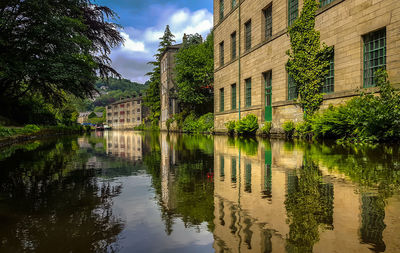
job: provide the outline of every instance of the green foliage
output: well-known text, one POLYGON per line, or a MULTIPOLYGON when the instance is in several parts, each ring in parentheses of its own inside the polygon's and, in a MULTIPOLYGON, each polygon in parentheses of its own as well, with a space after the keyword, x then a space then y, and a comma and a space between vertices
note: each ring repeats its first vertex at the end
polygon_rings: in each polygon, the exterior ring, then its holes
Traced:
POLYGON ((236 123, 236 121, 227 121, 229 122, 225 123, 225 125, 227 129, 229 135, 234 135, 235 131, 236 123))
POLYGON ((204 115, 203 114, 200 118, 193 113, 192 113, 184 120, 182 129, 184 132, 193 133, 209 132, 213 132, 214 122, 214 116, 212 113, 208 113, 204 115))
POLYGON ((149 85, 148 89, 146 90, 146 94, 144 98, 144 103, 150 110, 149 114, 148 119, 152 124, 153 126, 157 126, 160 118, 161 108, 160 94, 161 74, 160 70, 161 58, 167 47, 172 45, 172 43, 176 41, 172 38, 176 37, 170 32, 169 25, 167 25, 163 35, 160 39, 159 47, 158 52, 155 56, 155 61, 147 63, 153 65, 153 71, 146 74, 150 76, 149 85))
POLYGON ((295 126, 294 122, 289 120, 290 121, 285 121, 282 126, 283 129, 285 133, 286 137, 287 138, 291 139, 294 133, 295 127, 295 126))
POLYGON ((258 153, 258 149, 259 143, 256 139, 252 138, 244 137, 241 136, 236 138, 230 137, 229 136, 228 143, 229 145, 238 148, 242 151, 247 155, 252 156, 256 155, 258 153))
POLYGON ((190 111, 194 111, 199 114, 204 114, 213 110, 213 86, 212 88, 214 68, 213 57, 213 34, 211 33, 207 38, 204 43, 193 43, 181 49, 176 55, 176 80, 178 91, 178 98, 179 102, 183 108, 189 108, 190 111))
POLYGON ((323 95, 321 92, 324 79, 328 72, 329 68, 329 59, 333 52, 333 47, 328 47, 324 44, 321 49, 320 37, 320 33, 315 30, 315 14, 320 4, 313 0, 305 0, 303 8, 299 17, 288 30, 291 44, 291 51, 287 52, 289 59, 286 66, 288 73, 294 80, 300 99, 297 101, 303 110, 305 118, 314 114, 319 108, 323 100, 323 95))
POLYGON ((268 135, 269 137, 270 133, 272 126, 272 122, 265 122, 263 127, 260 130, 262 134, 267 135, 268 135))
POLYGON ((123 40, 117 25, 109 21, 116 19, 116 14, 108 8, 86 0, 66 1, 61 2, 46 0, 39 3, 35 0, 27 0, 25 1, 3 1, 0 7, 1 18, 0 33, 0 105, 12 104, 16 99, 27 98, 33 95, 37 95, 55 104, 59 104, 64 101, 64 93, 71 94, 83 98, 91 95, 94 89, 94 85, 97 79, 97 74, 103 77, 119 74, 110 65, 112 60, 108 57, 112 48, 118 46, 123 40))
POLYGON ((192 45, 197 45, 202 43, 203 41, 202 36, 200 34, 196 33, 197 34, 184 34, 183 40, 182 45, 183 43, 183 48, 187 48, 192 45))
POLYGON ((317 114, 309 119, 315 138, 328 138, 337 139, 340 141, 365 142, 395 141, 400 139, 400 94, 395 91, 387 79, 387 75, 385 71, 377 71, 377 83, 380 90, 380 96, 376 96, 372 94, 363 94, 359 97, 355 97, 343 105, 336 107, 331 106, 322 113, 317 114))
POLYGON ((256 132, 259 128, 258 122, 258 118, 254 115, 252 114, 250 114, 244 117, 236 123, 235 130, 236 131, 238 135, 255 135, 256 132))

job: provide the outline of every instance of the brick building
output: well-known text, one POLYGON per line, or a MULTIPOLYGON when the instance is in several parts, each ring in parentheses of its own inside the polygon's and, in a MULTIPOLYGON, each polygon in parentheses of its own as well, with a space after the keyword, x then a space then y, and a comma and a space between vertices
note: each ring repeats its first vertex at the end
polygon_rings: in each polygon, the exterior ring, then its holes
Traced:
POLYGON ((161 57, 161 74, 160 99, 161 105, 160 128, 162 130, 167 130, 166 121, 179 111, 176 94, 175 73, 175 56, 176 54, 182 46, 182 44, 168 46, 165 51, 161 57))
MULTIPOLYGON (((287 28, 300 14, 304 0, 214 0, 214 20, 215 80, 214 95, 215 127, 216 131, 226 131, 224 123, 230 120, 235 120, 248 114, 256 114, 261 124, 266 121, 272 121, 274 127, 279 128, 285 120, 301 121, 302 117, 301 109, 295 105, 293 100, 297 97, 296 87, 284 68, 288 58, 285 52, 291 48, 287 28)), ((324 99, 322 109, 331 104, 335 105, 341 103, 364 90, 371 90, 375 86, 374 71, 382 66, 387 68, 390 80, 394 83, 400 83, 400 0, 319 0, 321 4, 316 16, 316 29, 320 31, 321 41, 334 48, 334 56, 331 60, 330 70, 323 87, 324 99)))
POLYGON ((118 101, 111 104, 106 107, 106 116, 107 120, 106 121, 108 125, 115 129, 130 129, 141 124, 147 115, 148 110, 144 107, 142 97, 135 97, 122 99, 118 101))

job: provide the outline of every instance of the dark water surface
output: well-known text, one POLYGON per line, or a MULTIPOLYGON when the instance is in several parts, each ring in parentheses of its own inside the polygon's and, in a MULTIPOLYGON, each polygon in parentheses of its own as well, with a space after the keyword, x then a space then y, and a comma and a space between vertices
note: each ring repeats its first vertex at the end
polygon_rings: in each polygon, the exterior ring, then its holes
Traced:
POLYGON ((111 131, 84 136, 44 140, 0 150, 0 252, 230 252, 400 252, 400 149, 396 146, 343 147, 336 145, 245 139, 234 139, 222 136, 211 137, 111 131))

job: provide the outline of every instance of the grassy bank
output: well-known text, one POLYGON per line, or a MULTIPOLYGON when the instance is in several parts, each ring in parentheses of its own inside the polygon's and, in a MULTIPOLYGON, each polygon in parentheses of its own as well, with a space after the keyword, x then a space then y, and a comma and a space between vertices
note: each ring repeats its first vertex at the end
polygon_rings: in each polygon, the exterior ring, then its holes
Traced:
POLYGON ((79 133, 83 133, 91 130, 90 128, 84 127, 80 125, 64 126, 65 125, 51 126, 39 126, 30 124, 23 127, 8 127, 0 126, 0 147, 9 145, 20 142, 41 138, 41 137, 57 135, 79 133))

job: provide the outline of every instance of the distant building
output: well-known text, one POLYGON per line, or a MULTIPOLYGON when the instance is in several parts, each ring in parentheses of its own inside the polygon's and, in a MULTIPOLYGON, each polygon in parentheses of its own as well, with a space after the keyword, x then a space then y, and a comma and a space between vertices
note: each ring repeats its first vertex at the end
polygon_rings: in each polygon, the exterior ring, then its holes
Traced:
POLYGON ((123 99, 123 98, 118 101, 111 104, 106 107, 106 121, 108 125, 115 129, 130 129, 143 123, 145 117, 147 117, 148 110, 143 104, 143 99, 140 97, 135 97, 129 98, 130 97, 123 99))
POLYGON ((163 130, 167 130, 166 121, 179 111, 177 100, 177 95, 176 93, 177 89, 175 81, 175 56, 176 54, 182 46, 182 44, 168 46, 165 51, 161 56, 161 79, 160 94, 161 106, 160 129, 163 130))
MULTIPOLYGON (((87 111, 89 112, 83 112, 79 113, 78 120, 77 118, 77 123, 81 124, 86 123, 88 123, 89 117, 89 115, 93 113, 92 111, 87 111)), ((103 117, 103 113, 99 112, 95 112, 97 118, 98 117, 100 118, 103 117)))
MULTIPOLYGON (((215 131, 226 131, 225 122, 251 114, 257 115, 260 124, 268 120, 278 129, 286 120, 301 121, 303 117, 302 111, 295 103, 298 94, 295 84, 285 68, 288 58, 286 53, 291 47, 287 30, 300 14, 304 0, 244 0, 238 1, 214 0, 214 69, 214 93, 215 131)), ((323 85, 324 101, 322 109, 342 103, 363 91, 368 91, 376 85, 374 76, 377 69, 386 68, 392 83, 400 83, 400 0, 319 0, 320 6, 316 13, 316 28, 320 33, 321 41, 334 48, 334 55, 331 59, 330 70, 323 85)))

